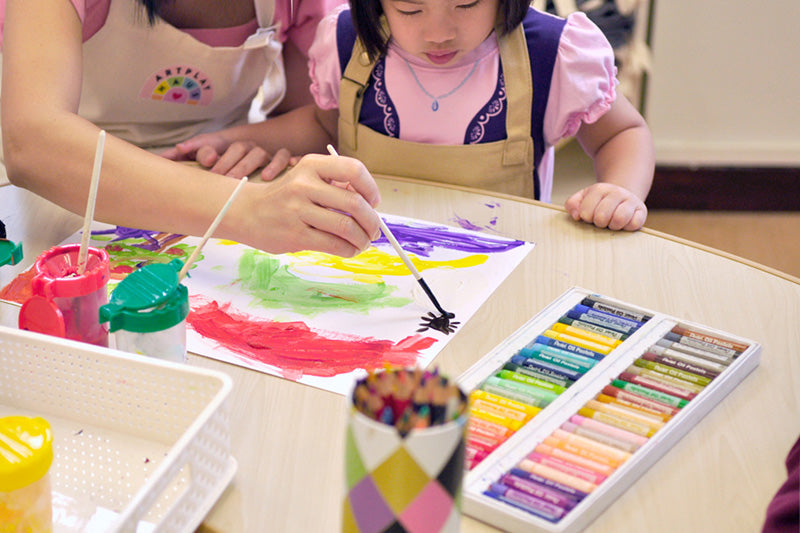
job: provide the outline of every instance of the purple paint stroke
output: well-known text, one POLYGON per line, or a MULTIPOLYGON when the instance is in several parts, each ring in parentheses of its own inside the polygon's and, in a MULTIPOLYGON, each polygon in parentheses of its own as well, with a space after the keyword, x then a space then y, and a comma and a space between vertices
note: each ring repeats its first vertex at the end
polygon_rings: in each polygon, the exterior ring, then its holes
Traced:
POLYGON ((461 217, 456 214, 453 219, 461 228, 474 231, 480 231, 484 229, 484 228, 473 223, 467 219, 461 217))
MULTIPOLYGON (((149 244, 139 243, 135 247, 151 251, 156 251, 164 244, 153 236, 164 232, 148 230, 142 230, 120 226, 116 226, 115 229, 92 231, 92 235, 105 235, 114 234, 117 236, 109 242, 114 242, 127 239, 133 239, 140 238, 146 240, 149 244)), ((180 237, 176 234, 173 234, 172 237, 180 237)))
MULTIPOLYGON (((420 256, 429 257, 432 251, 437 248, 443 248, 471 253, 501 253, 521 246, 526 242, 519 240, 510 240, 493 238, 481 235, 459 233, 445 226, 429 226, 419 227, 402 224, 386 224, 403 248, 420 256)), ((388 239, 382 235, 375 243, 388 243, 388 239)))
POLYGON ((493 202, 489 203, 487 203, 483 204, 487 207, 492 208, 500 207, 501 204, 498 202, 493 202))

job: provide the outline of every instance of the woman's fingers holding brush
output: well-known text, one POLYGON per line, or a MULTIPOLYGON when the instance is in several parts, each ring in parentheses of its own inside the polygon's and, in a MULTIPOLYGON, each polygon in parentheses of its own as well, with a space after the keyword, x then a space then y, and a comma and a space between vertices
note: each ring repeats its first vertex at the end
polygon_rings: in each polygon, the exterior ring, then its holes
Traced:
POLYGON ((260 199, 247 210, 252 217, 244 222, 249 227, 237 229, 247 235, 243 242, 257 242, 257 247, 276 253, 311 249, 346 257, 355 255, 369 246, 372 240, 380 235, 379 218, 374 209, 380 198, 377 185, 361 163, 353 159, 316 155, 303 158, 279 180, 265 184, 257 184, 260 199), (343 182, 349 183, 352 189, 339 186, 343 182))

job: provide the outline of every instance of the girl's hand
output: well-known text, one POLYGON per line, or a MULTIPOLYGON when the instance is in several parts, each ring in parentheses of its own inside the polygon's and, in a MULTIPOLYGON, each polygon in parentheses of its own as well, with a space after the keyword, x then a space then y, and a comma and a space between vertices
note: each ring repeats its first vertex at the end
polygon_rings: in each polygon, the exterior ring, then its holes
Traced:
POLYGON ((573 219, 591 223, 600 228, 607 228, 613 230, 621 230, 634 231, 639 229, 644 225, 647 215, 647 207, 641 199, 623 187, 608 183, 596 183, 573 194, 565 203, 565 209, 573 219))
POLYGON ((198 135, 178 144, 174 148, 161 152, 163 157, 176 161, 195 161, 212 172, 238 178, 250 175, 259 168, 264 167, 261 173, 262 179, 269 181, 275 178, 288 166, 295 163, 299 158, 293 157, 287 149, 281 148, 272 156, 253 141, 230 141, 223 135, 218 133, 198 135))

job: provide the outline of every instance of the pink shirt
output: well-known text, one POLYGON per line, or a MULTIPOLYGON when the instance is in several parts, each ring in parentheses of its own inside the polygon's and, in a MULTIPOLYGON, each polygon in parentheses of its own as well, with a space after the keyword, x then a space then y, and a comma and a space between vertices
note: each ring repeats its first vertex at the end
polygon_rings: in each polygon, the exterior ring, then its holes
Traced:
MULTIPOLYGON (((318 22, 327 13, 343 2, 340 0, 275 0, 275 8, 274 23, 280 23, 281 30, 279 35, 281 42, 292 41, 303 51, 307 51, 313 39, 318 22), (292 11, 292 1, 296 4, 292 11)), ((258 28, 255 20, 247 24, 231 28, 184 30, 200 41, 211 46, 239 46, 258 28)), ((70 0, 75 8, 83 24, 83 38, 84 42, 92 36, 104 25, 111 0, 70 0)), ((0 0, 0 46, 2 42, 2 26, 5 16, 6 0, 0 0)))
MULTIPOLYGON (((476 112, 489 100, 496 86, 500 62, 496 36, 492 34, 486 41, 455 64, 444 67, 433 66, 409 54, 391 42, 386 58, 386 85, 399 119, 401 139, 415 142, 456 145, 463 144, 466 128, 476 112), (425 95, 412 75, 412 68, 419 82, 431 94, 440 95, 459 87, 456 93, 439 101, 440 106, 436 114, 436 128, 430 128, 430 98, 425 95)), ((553 146, 561 139, 575 135, 582 122, 593 123, 609 109, 616 96, 617 81, 613 50, 599 28, 580 11, 568 16, 559 44, 544 120, 544 136, 547 147, 538 172, 543 183, 542 200, 549 201, 553 164, 553 146)), ((336 26, 338 14, 347 6, 340 6, 327 15, 319 25, 315 39, 309 50, 309 66, 312 93, 318 106, 323 109, 335 109, 338 105, 341 72, 336 46, 336 26)))

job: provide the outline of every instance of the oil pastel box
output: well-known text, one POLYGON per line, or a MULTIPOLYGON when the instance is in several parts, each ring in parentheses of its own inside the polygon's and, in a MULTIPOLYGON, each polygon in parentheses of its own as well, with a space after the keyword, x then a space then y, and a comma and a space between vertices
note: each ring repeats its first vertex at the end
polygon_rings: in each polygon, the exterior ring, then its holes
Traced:
POLYGON ((149 531, 194 532, 232 479, 238 466, 230 451, 228 396, 232 389, 231 377, 219 372, 143 357, 73 341, 0 326, 0 416, 41 416, 49 422, 53 436, 53 462, 49 472, 52 491, 53 529, 54 533, 88 532, 149 531))
POLYGON ((463 506, 464 513, 506 531, 573 532, 586 528, 593 520, 745 378, 759 364, 761 345, 756 342, 574 287, 564 293, 459 377, 459 385, 472 395, 463 506))

